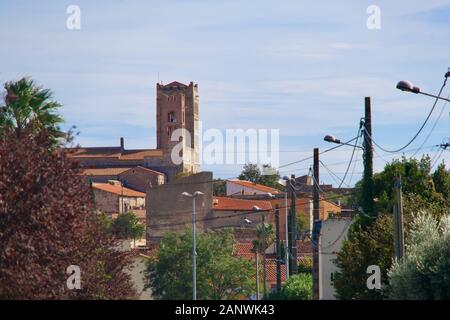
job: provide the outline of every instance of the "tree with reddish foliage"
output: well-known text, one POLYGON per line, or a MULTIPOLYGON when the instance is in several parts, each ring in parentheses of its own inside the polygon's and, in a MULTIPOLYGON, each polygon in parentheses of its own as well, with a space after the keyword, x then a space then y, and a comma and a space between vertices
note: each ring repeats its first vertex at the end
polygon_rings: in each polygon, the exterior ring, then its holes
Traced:
POLYGON ((89 186, 78 172, 77 164, 64 160, 64 152, 53 152, 52 141, 43 129, 38 135, 30 130, 18 137, 12 132, 6 132, 0 139, 0 299, 120 299, 135 298, 135 293, 130 276, 124 271, 130 264, 128 253, 118 251, 118 241, 104 231, 100 220, 94 210, 89 186), (67 268, 72 265, 80 266, 81 289, 69 289, 67 282, 70 276, 67 272, 67 268))

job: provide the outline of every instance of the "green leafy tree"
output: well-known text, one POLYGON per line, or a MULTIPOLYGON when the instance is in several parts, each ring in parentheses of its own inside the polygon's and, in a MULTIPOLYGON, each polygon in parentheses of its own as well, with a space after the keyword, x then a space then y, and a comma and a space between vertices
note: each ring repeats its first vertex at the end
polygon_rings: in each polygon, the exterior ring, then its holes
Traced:
POLYGON ((4 101, 4 105, 0 105, 0 133, 4 133, 9 131, 13 131, 17 138, 21 136, 27 128, 31 127, 35 132, 44 128, 53 146, 56 145, 58 138, 63 138, 65 134, 61 132, 59 126, 64 120, 58 115, 57 110, 61 105, 52 99, 52 92, 48 89, 44 89, 40 87, 32 80, 28 78, 23 78, 18 81, 7 82, 4 87, 6 91, 4 101))
POLYGON ((393 224, 391 215, 382 215, 372 224, 367 228, 363 228, 356 223, 356 228, 351 231, 347 240, 343 241, 343 245, 341 250, 334 261, 339 270, 334 276, 334 285, 336 289, 336 297, 339 299, 361 299, 365 300, 380 299, 384 298, 381 290, 369 290, 366 285, 367 277, 367 267, 371 265, 379 265, 381 272, 381 280, 383 285, 387 285, 387 273, 392 263, 393 251, 393 224))
POLYGON ((267 297, 268 300, 312 300, 312 285, 313 287, 312 274, 310 273, 300 273, 291 276, 283 287, 280 293, 269 294, 267 297))
POLYGON ((226 194, 226 181, 221 179, 215 179, 213 182, 213 195, 216 196, 225 196, 226 194))
POLYGON ((450 221, 448 217, 443 217, 438 220, 432 215, 425 212, 420 212, 413 220, 410 227, 411 231, 406 240, 406 254, 403 260, 399 262, 395 262, 389 273, 389 297, 392 299, 408 299, 421 300, 450 299, 450 221))
POLYGON ((297 233, 301 235, 305 235, 308 230, 309 232, 309 223, 308 218, 305 213, 299 212, 298 211, 296 219, 297 227, 297 233))
MULTIPOLYGON (((392 265, 394 256, 393 235, 393 222, 391 214, 385 214, 374 220, 375 221, 369 228, 365 229, 361 228, 357 217, 355 223, 351 226, 348 240, 344 241, 342 249, 338 254, 335 263, 340 270, 336 273, 334 282, 337 292, 337 297, 341 299, 380 299, 386 297, 386 293, 378 290, 368 290, 366 284, 367 277, 366 270, 369 265, 376 265, 380 266, 382 284, 383 288, 388 287, 388 279, 387 274, 392 265)), ((437 221, 448 216, 449 209, 447 204, 443 201, 435 201, 431 202, 424 197, 410 193, 404 195, 404 229, 406 240, 410 232, 410 226, 414 216, 418 212, 427 212, 437 221)))
POLYGON ((257 165, 258 164, 249 163, 245 164, 241 173, 238 177, 238 179, 260 184, 277 189, 282 188, 278 182, 280 178, 279 174, 274 168, 267 164, 262 165, 263 172, 257 165))
POLYGON ((446 202, 450 204, 450 170, 446 169, 445 163, 441 163, 433 174, 432 177, 434 185, 436 192, 441 194, 446 202))
MULTIPOLYGON (((394 187, 397 176, 400 175, 402 182, 402 186, 403 192, 407 194, 411 193, 420 195, 430 201, 436 200, 432 180, 430 173, 430 159, 427 155, 418 160, 413 158, 402 157, 401 159, 396 159, 386 165, 382 172, 374 174, 374 197, 376 200, 376 211, 382 213, 391 213, 395 200, 395 194, 394 187)), ((356 188, 355 192, 356 196, 355 203, 361 205, 363 202, 363 197, 362 180, 356 184, 356 188)), ((365 213, 370 214, 370 212, 365 213)))
MULTIPOLYGON (((252 262, 236 256, 234 252, 234 237, 229 229, 216 232, 208 232, 197 236, 197 298, 202 299, 237 299, 250 295, 254 288, 252 277, 254 273, 252 262)), ((168 233, 163 237, 156 255, 148 261, 146 272, 147 288, 151 288, 153 295, 156 299, 192 299, 192 261, 191 257, 192 243, 192 232, 188 230, 182 234, 168 233)))
POLYGON ((111 218, 106 214, 102 212, 98 211, 97 212, 98 218, 98 222, 99 226, 103 229, 105 233, 110 234, 112 234, 112 228, 113 222, 111 218))
POLYGON ((136 216, 133 212, 128 212, 119 215, 112 223, 112 233, 119 238, 124 239, 134 239, 132 240, 140 239, 145 233, 145 225, 139 222, 138 218, 136 216))

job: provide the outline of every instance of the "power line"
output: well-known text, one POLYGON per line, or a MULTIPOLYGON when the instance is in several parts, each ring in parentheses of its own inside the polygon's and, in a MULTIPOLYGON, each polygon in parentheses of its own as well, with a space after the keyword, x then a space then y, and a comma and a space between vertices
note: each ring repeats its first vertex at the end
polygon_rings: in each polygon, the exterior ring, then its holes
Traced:
POLYGON ((340 188, 343 182, 344 181, 340 178, 330 169, 321 161, 323 160, 319 160, 319 163, 327 170, 331 177, 335 177, 335 183, 336 181, 338 185, 339 183, 339 188, 340 188))
MULTIPOLYGON (((361 126, 358 130, 357 137, 354 147, 352 151, 352 154, 348 165, 343 178, 342 179, 341 183, 338 188, 341 188, 342 184, 343 184, 348 173, 350 167, 352 163, 355 152, 355 150, 357 147, 358 143, 358 139, 361 133, 361 126)), ((349 184, 346 185, 349 186, 349 184)))
MULTIPOLYGON (((417 148, 413 148, 415 149, 410 149, 402 151, 396 153, 392 153, 378 154, 379 155, 373 158, 390 157, 395 157, 397 154, 409 152, 417 150, 417 148)), ((329 163, 328 166, 329 167, 340 165, 347 163, 347 161, 338 161, 340 162, 329 163)), ((308 169, 310 167, 302 167, 300 168, 295 168, 288 172, 296 172, 308 169)), ((437 146, 435 145, 429 145, 425 147, 423 148, 425 149, 434 148, 437 146)), ((361 159, 357 159, 353 161, 355 162, 359 162, 363 160, 361 159)), ((279 171, 282 172, 287 172, 287 170, 285 171, 279 171)))
MULTIPOLYGON (((356 152, 356 157, 354 161, 352 162, 354 163, 351 175, 350 176, 349 185, 351 185, 355 171, 357 162, 358 162, 359 148, 358 148, 356 152)), ((364 172, 360 173, 363 174, 363 173, 364 172)))
MULTIPOLYGON (((289 163, 279 166, 277 169, 283 168, 289 166, 309 160, 313 158, 313 156, 311 156, 289 163)), ((326 153, 341 147, 344 145, 349 143, 357 139, 359 137, 356 137, 348 141, 343 144, 340 144, 331 148, 325 150, 319 153, 319 155, 326 153)))
POLYGON ((373 138, 367 131, 365 127, 364 126, 364 130, 370 138, 375 145, 382 150, 389 153, 395 153, 403 150, 409 146, 418 136, 421 132, 430 118, 436 106, 442 92, 445 86, 447 81, 447 77, 445 77, 443 83, 435 100, 431 109, 422 125, 417 132, 413 137, 407 144, 400 148, 395 150, 389 150, 384 148, 375 142, 373 138))
MULTIPOLYGON (((427 142, 431 135, 435 129, 437 125, 437 124, 441 118, 446 106, 447 102, 448 101, 444 101, 440 112, 433 125, 427 136, 424 140, 419 148, 412 156, 413 158, 427 142)), ((447 97, 448 100, 450 97, 450 92, 447 97)))
MULTIPOLYGON (((258 211, 248 210, 250 211, 245 211, 230 215, 224 215, 213 217, 208 217, 201 219, 197 219, 197 222, 206 221, 210 221, 220 219, 229 218, 247 215, 254 214, 260 214, 274 211, 273 207, 272 209, 267 209, 258 211)), ((154 224, 150 224, 147 226, 156 228, 161 227, 166 227, 191 224, 193 222, 190 220, 183 222, 184 221, 169 223, 154 224)), ((334 195, 329 197, 323 197, 319 200, 324 201, 332 202, 330 201, 354 192, 351 190, 338 195, 334 195)), ((191 213, 193 210, 171 210, 171 213, 191 213)), ((296 204, 300 205, 311 204, 309 199, 303 202, 299 200, 296 204)), ((287 206, 280 206, 279 209, 285 209, 287 206)), ((289 204, 286 208, 290 208, 289 204)), ((270 201, 268 200, 260 200, 263 201, 270 201)))

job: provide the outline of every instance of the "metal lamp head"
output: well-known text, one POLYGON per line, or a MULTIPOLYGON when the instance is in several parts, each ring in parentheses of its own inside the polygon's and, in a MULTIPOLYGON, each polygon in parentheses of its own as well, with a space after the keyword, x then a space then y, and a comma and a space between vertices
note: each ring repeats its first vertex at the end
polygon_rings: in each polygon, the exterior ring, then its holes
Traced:
POLYGON ((419 93, 420 92, 420 88, 416 86, 413 85, 411 81, 403 80, 398 82, 396 88, 402 91, 417 93, 419 93))
POLYGON ((338 139, 333 135, 327 135, 324 137, 324 141, 330 142, 333 143, 340 143, 340 140, 338 139))

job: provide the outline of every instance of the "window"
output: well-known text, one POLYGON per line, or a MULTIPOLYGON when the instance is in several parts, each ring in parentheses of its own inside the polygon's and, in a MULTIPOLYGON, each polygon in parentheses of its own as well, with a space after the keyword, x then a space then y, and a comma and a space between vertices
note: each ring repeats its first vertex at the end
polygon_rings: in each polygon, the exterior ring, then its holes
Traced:
POLYGON ((167 132, 169 139, 171 136, 172 132, 172 128, 171 127, 167 127, 167 132))
POLYGON ((168 113, 168 122, 171 123, 176 123, 176 121, 177 121, 175 112, 172 112, 168 113))

